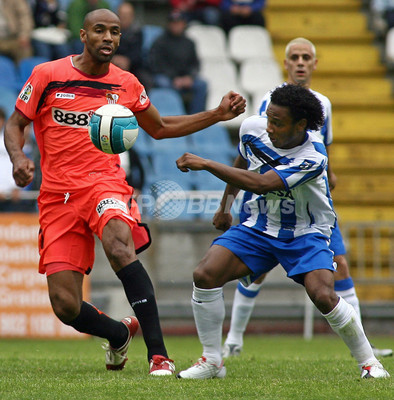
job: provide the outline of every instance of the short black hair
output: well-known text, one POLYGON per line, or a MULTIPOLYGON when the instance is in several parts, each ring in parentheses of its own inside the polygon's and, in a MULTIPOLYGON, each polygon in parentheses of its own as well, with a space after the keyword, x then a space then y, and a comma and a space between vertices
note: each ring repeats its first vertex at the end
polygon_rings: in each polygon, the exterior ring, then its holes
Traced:
POLYGON ((307 122, 306 130, 318 130, 324 123, 324 114, 322 104, 310 90, 299 85, 285 84, 275 89, 271 95, 271 102, 276 105, 288 108, 291 116, 294 122, 298 122, 300 120, 305 118, 307 122))

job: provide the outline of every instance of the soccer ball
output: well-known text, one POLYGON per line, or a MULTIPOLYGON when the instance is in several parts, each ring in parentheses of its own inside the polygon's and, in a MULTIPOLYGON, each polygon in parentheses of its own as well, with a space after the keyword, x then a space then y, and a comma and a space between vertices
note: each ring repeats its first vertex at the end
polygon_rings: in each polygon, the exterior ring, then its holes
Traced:
POLYGON ((132 111, 126 107, 118 104, 106 104, 95 111, 91 117, 88 128, 90 138, 95 147, 108 154, 117 154, 122 153, 130 149, 134 144, 138 136, 138 122, 132 111))

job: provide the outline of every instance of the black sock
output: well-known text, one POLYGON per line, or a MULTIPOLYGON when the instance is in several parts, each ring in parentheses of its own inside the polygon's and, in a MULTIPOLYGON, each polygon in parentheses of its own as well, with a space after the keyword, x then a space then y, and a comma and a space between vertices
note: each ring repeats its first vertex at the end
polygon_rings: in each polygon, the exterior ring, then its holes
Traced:
POLYGON ((152 283, 147 273, 138 259, 117 272, 117 276, 121 281, 124 287, 125 292, 129 302, 132 307, 137 318, 140 324, 141 328, 148 352, 148 361, 155 355, 161 355, 168 357, 163 338, 160 324, 157 306, 152 283))
POLYGON ((126 342, 128 335, 128 330, 124 324, 118 321, 112 319, 92 305, 86 302, 83 302, 81 307, 80 314, 72 321, 66 324, 71 326, 78 331, 84 333, 104 338, 108 340, 113 348, 119 348, 126 342))

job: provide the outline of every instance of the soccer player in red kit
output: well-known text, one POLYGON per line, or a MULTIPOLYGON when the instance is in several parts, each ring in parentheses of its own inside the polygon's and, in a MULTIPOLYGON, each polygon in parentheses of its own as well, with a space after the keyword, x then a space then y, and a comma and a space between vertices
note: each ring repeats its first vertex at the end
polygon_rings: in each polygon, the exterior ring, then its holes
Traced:
POLYGON ((38 200, 40 226, 39 243, 40 258, 39 273, 46 273, 50 300, 55 314, 64 323, 73 327, 78 331, 107 339, 106 354, 106 368, 113 370, 123 369, 127 358, 127 351, 131 340, 140 325, 147 348, 150 374, 154 376, 171 375, 176 370, 173 361, 169 358, 164 344, 152 282, 135 254, 149 245, 149 235, 141 222, 138 206, 130 199, 134 189, 127 185, 119 156, 106 154, 96 149, 90 141, 87 128, 90 117, 94 110, 107 103, 121 104, 133 111, 141 127, 155 139, 184 136, 218 122, 233 118, 245 111, 245 100, 234 91, 226 94, 217 108, 193 115, 161 117, 157 110, 150 102, 144 88, 133 75, 111 64, 111 60, 119 45, 121 34, 118 16, 108 9, 98 9, 87 14, 80 35, 84 48, 83 53, 39 65, 35 68, 18 97, 15 111, 7 122, 5 133, 6 147, 13 165, 13 175, 17 185, 23 187, 31 182, 34 172, 34 163, 23 154, 23 130, 32 120, 41 157, 42 183, 38 200), (99 237, 111 266, 123 285, 127 297, 136 317, 127 317, 117 322, 82 299, 83 276, 90 272, 94 261, 94 233, 99 237))

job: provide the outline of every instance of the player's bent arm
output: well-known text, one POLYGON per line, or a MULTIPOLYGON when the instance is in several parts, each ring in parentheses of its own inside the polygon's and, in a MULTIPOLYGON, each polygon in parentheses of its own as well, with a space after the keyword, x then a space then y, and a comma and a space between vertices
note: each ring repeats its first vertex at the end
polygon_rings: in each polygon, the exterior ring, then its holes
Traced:
POLYGON ((148 134, 157 139, 171 138, 185 136, 194 132, 201 130, 218 122, 228 120, 236 117, 245 111, 246 103, 245 98, 234 92, 229 92, 223 97, 219 106, 214 109, 190 115, 168 116, 161 116, 155 106, 151 104, 147 110, 135 113, 137 119, 139 124, 148 134))
POLYGON ((15 181, 18 186, 23 187, 27 186, 32 181, 34 173, 34 162, 26 157, 22 150, 25 142, 24 135, 24 129, 31 121, 18 112, 16 110, 8 120, 5 126, 4 136, 4 140, 6 148, 13 166, 13 176, 15 181))
MULTIPOLYGON (((220 205, 213 218, 212 222, 216 229, 223 231, 227 230, 231 227, 232 223, 232 216, 230 212, 233 204, 240 190, 239 188, 231 185, 227 184, 221 200, 220 205)), ((233 168, 247 169, 247 162, 239 154, 233 164, 233 168)))
POLYGON ((218 163, 209 159, 208 161, 206 170, 212 173, 219 178, 223 180, 231 185, 243 190, 252 192, 258 194, 265 194, 271 191, 278 190, 284 190, 285 186, 279 175, 273 170, 271 170, 261 175, 251 171, 243 170, 218 163))
MULTIPOLYGON (((219 211, 226 213, 229 213, 231 209, 233 203, 240 190, 238 187, 233 186, 229 184, 227 184, 221 200, 219 211)), ((245 170, 247 169, 247 163, 245 159, 239 155, 238 155, 233 164, 233 167, 245 170)))
POLYGON ((261 175, 257 173, 228 166, 208 159, 204 159, 195 155, 188 153, 186 153, 177 160, 177 166, 181 171, 186 172, 189 170, 206 170, 229 184, 243 190, 249 191, 258 194, 265 194, 270 191, 286 189, 285 184, 275 170, 271 170, 261 175))

